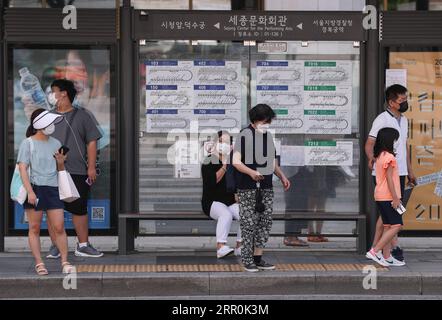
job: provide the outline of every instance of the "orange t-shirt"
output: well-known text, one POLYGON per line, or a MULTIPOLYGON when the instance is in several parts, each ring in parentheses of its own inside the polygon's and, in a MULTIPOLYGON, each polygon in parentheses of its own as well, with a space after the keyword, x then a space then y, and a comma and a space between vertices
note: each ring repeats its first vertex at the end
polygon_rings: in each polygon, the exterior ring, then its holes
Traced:
POLYGON ((399 177, 398 168, 396 159, 393 154, 385 151, 380 154, 376 160, 375 164, 376 168, 376 185, 374 195, 376 201, 392 201, 393 199, 392 195, 389 189, 387 181, 387 170, 390 165, 393 169, 393 182, 397 197, 401 198, 400 178, 399 177))

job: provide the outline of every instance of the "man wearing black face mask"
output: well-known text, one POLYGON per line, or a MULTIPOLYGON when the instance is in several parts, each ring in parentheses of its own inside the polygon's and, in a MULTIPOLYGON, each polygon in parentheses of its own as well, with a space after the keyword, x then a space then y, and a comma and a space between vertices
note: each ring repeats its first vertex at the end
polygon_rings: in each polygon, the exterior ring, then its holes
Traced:
MULTIPOLYGON (((365 145, 365 151, 368 161, 368 167, 372 171, 373 179, 376 185, 376 174, 374 170, 374 164, 375 160, 373 155, 373 151, 378 132, 383 128, 388 127, 395 128, 400 134, 398 141, 394 145, 399 172, 401 187, 401 197, 404 193, 406 177, 408 177, 408 183, 416 185, 416 178, 411 167, 411 161, 408 155, 408 146, 407 142, 408 132, 408 119, 402 114, 408 110, 407 93, 407 89, 401 85, 396 84, 387 88, 385 93, 386 97, 385 111, 376 117, 374 121, 365 145)), ((404 261, 402 249, 398 245, 397 236, 392 242, 392 255, 396 260, 404 261)), ((379 217, 377 222, 375 235, 372 247, 374 247, 381 238, 383 230, 383 226, 382 219, 379 217)))

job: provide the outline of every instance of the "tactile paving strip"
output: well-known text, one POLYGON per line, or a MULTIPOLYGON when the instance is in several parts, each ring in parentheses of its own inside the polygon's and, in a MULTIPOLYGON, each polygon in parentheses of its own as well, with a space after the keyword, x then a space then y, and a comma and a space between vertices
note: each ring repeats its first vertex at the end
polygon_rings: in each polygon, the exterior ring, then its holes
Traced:
MULTIPOLYGON (((243 271, 242 265, 236 264, 205 264, 199 265, 195 264, 191 265, 176 264, 162 265, 155 265, 151 264, 149 265, 80 265, 76 266, 78 273, 101 273, 99 272, 115 273, 119 272, 128 273, 171 272, 239 272, 243 271)), ((314 271, 318 272, 333 271, 361 271, 368 266, 374 266, 380 271, 388 271, 389 269, 381 266, 369 264, 276 264, 276 271, 314 271)))

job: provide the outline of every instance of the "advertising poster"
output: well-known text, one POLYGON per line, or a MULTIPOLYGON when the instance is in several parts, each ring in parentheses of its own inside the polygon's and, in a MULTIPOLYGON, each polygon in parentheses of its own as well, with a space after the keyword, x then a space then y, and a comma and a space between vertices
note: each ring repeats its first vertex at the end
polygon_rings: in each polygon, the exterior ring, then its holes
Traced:
POLYGON ((407 80, 407 87, 409 94, 409 109, 405 114, 409 122, 409 135, 408 140, 413 170, 418 180, 418 184, 412 192, 407 207, 407 211, 404 215, 404 230, 442 230, 441 208, 442 204, 442 52, 389 52, 390 69, 397 69, 406 70, 407 80))
MULTIPOLYGON (((97 167, 97 182, 92 186, 88 207, 91 229, 110 229, 111 200, 111 158, 113 147, 111 140, 111 130, 113 126, 111 120, 110 69, 110 49, 47 49, 22 48, 13 50, 13 130, 14 134, 13 147, 13 162, 17 157, 20 144, 25 138, 26 130, 30 123, 30 118, 33 111, 39 108, 51 110, 55 108, 47 102, 47 95, 51 90, 50 84, 57 79, 67 79, 73 81, 78 94, 73 103, 74 108, 82 108, 90 114, 103 136, 98 142, 97 167)), ((23 212, 23 208, 15 204, 14 217, 14 229, 27 229, 27 224, 23 212)), ((66 227, 71 229, 70 215, 66 214, 66 227)))

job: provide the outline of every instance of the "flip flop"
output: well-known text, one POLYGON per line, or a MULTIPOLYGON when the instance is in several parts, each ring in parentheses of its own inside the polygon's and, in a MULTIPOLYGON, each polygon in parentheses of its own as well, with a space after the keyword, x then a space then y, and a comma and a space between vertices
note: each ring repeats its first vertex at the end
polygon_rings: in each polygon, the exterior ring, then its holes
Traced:
POLYGON ((305 247, 309 245, 304 241, 299 239, 293 240, 288 240, 286 237, 283 242, 285 246, 292 246, 305 247))

